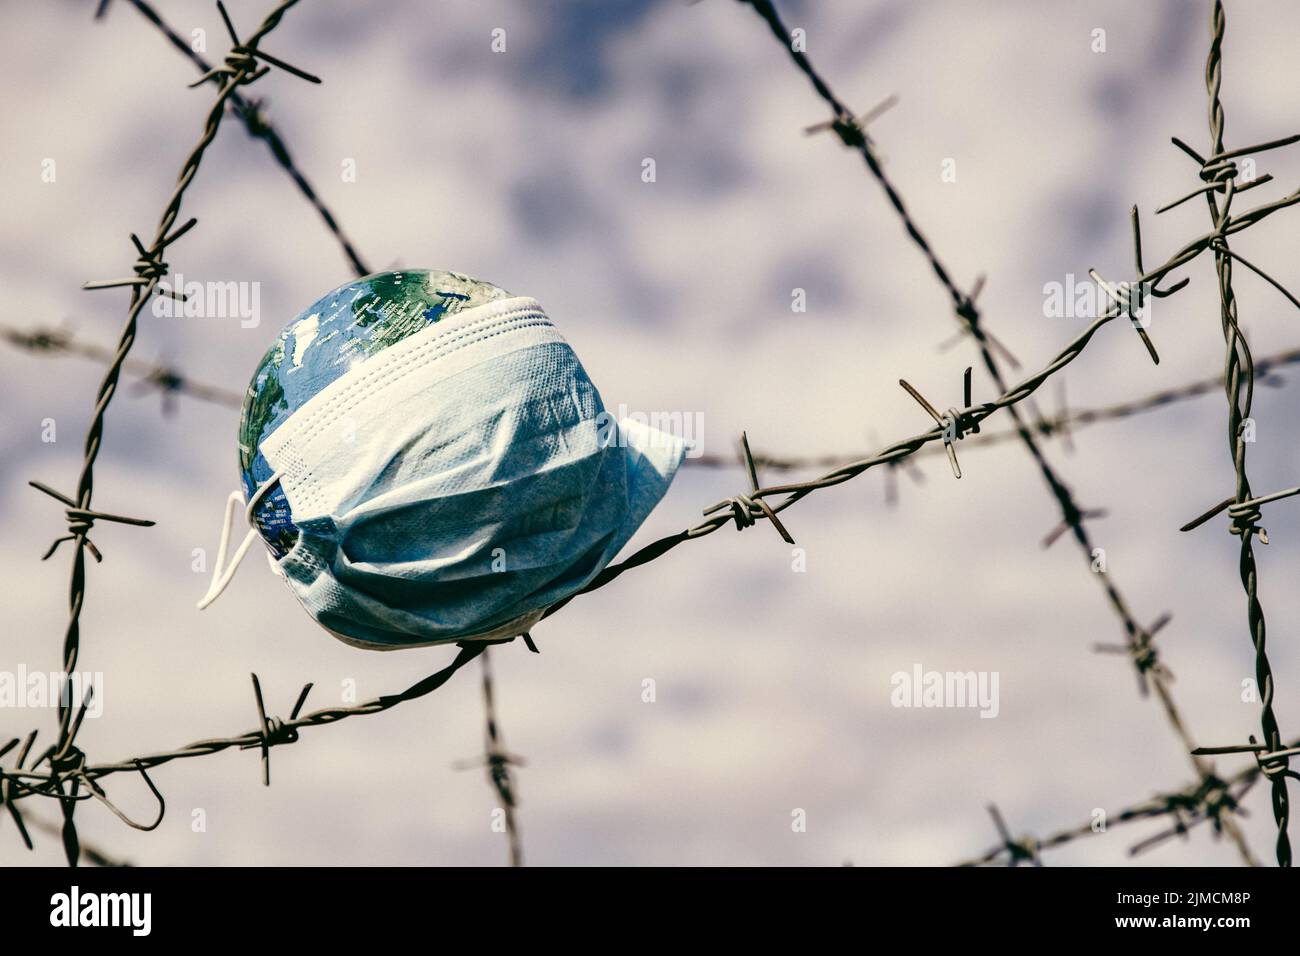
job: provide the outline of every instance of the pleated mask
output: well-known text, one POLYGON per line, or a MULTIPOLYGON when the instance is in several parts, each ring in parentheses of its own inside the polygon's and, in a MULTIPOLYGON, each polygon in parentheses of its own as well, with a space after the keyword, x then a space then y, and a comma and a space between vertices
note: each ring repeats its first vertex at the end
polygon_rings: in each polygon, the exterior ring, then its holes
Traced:
MULTIPOLYGON (((613 421, 573 350, 534 299, 505 297, 451 314, 365 359, 310 398, 261 441, 259 450, 273 473, 251 493, 244 512, 249 519, 275 485, 282 491, 298 533, 290 549, 272 563, 311 617, 345 643, 381 649, 510 637, 527 632, 551 605, 581 590, 616 556, 665 493, 687 450, 681 439, 632 420, 613 421)), ((225 555, 239 499, 232 495, 211 588, 199 605, 207 607, 224 588, 258 532, 251 529, 228 564, 225 555)))

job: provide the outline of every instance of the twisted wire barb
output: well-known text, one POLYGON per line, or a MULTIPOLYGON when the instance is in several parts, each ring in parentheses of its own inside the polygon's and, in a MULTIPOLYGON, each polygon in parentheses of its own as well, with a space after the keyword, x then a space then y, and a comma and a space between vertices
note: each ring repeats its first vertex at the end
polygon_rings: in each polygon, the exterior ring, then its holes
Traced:
MULTIPOLYGON (((512 867, 523 866, 522 842, 515 810, 518 804, 515 780, 510 768, 524 765, 524 759, 506 750, 496 714, 494 689, 489 651, 485 650, 482 656, 482 691, 486 716, 484 754, 480 759, 457 763, 457 769, 485 768, 488 780, 500 798, 509 850, 509 860, 512 867)), ((527 641, 531 647, 531 637, 527 641)))
MULTIPOLYGON (((1281 285, 1231 251, 1226 234, 1217 236, 1212 244, 1218 282, 1222 331, 1225 343, 1225 392, 1228 403, 1228 441, 1235 472, 1235 490, 1230 531, 1240 538, 1239 573, 1247 601, 1247 619, 1255 655, 1256 680, 1261 694, 1260 724, 1264 742, 1258 746, 1253 735, 1248 746, 1236 748, 1203 748, 1193 753, 1254 751, 1260 770, 1270 781, 1272 810, 1277 828, 1276 853, 1279 866, 1290 867, 1292 860, 1288 833, 1289 809, 1288 777, 1300 777, 1288 768, 1289 753, 1282 748, 1280 730, 1274 708, 1275 685, 1266 647, 1266 620, 1258 592, 1258 573, 1252 543, 1257 534, 1267 544, 1267 536, 1257 523, 1260 515, 1257 504, 1290 494, 1281 493, 1254 500, 1247 472, 1245 421, 1250 418, 1256 374, 1249 346, 1239 325, 1237 303, 1232 284, 1233 260, 1240 261, 1281 290, 1281 285)), ((1235 191, 1237 169, 1231 158, 1297 141, 1292 137, 1228 153, 1224 146, 1225 115, 1221 99, 1222 73, 1222 46, 1227 22, 1222 0, 1214 0, 1211 12, 1211 43, 1206 63, 1205 78, 1209 102, 1210 158, 1200 160, 1204 191, 1212 224, 1219 230, 1227 221, 1235 191), (1216 194, 1223 194, 1222 207, 1216 194)), ((1196 160, 1195 152, 1184 146, 1196 160)))
MULTIPOLYGON (((907 212, 898 193, 884 175, 859 124, 835 98, 801 53, 793 56, 835 113, 831 126, 848 146, 858 148, 952 300, 955 316, 979 346, 984 363, 1002 393, 997 401, 948 411, 930 432, 894 444, 875 456, 849 463, 814 481, 760 488, 755 461, 744 441, 743 457, 754 488, 705 510, 714 517, 690 529, 646 546, 624 562, 606 569, 585 591, 604 585, 626 570, 661 556, 682 541, 707 535, 732 519, 741 529, 766 516, 788 541, 792 541, 775 515, 812 491, 844 482, 878 464, 895 465, 933 441, 944 440, 945 450, 999 408, 1008 407, 1021 437, 1062 506, 1066 522, 1085 551, 1092 551, 1081 521, 1086 513, 1073 505, 1067 489, 1048 465, 1014 404, 1026 399, 1050 376, 1074 359, 1100 326, 1133 310, 1129 296, 1109 290, 1117 304, 1068 345, 1047 368, 1008 390, 992 350, 1015 362, 1008 351, 980 325, 974 295, 962 293, 907 212), (774 507, 765 498, 784 495, 774 507)), ((79 852, 72 814, 77 802, 94 797, 105 803, 127 822, 141 828, 112 807, 95 781, 114 772, 137 771, 162 803, 145 769, 178 759, 214 753, 232 746, 262 748, 264 768, 270 747, 297 740, 297 729, 384 709, 433 691, 486 646, 463 646, 454 663, 405 691, 350 708, 333 708, 297 718, 307 687, 288 721, 267 720, 258 685, 259 729, 233 738, 199 741, 174 751, 137 758, 117 764, 88 766, 74 742, 87 702, 72 723, 71 708, 60 705, 60 738, 36 763, 48 762, 48 772, 21 769, 0 774, 6 804, 22 828, 15 801, 31 794, 58 798, 64 811, 63 835, 70 862, 74 863, 79 852)), ((84 594, 84 550, 93 549, 86 535, 94 519, 147 523, 91 511, 89 504, 93 462, 102 432, 102 420, 134 337, 134 325, 142 304, 166 270, 162 251, 194 224, 192 220, 168 236, 178 216, 180 200, 236 88, 266 73, 258 58, 308 79, 315 78, 256 50, 257 43, 298 0, 283 2, 246 44, 240 44, 230 27, 235 46, 223 67, 214 68, 199 81, 218 81, 222 88, 198 148, 186 164, 153 244, 147 248, 132 236, 140 255, 134 279, 88 284, 88 288, 132 287, 132 303, 117 353, 101 387, 95 418, 87 437, 87 455, 76 503, 42 486, 38 487, 69 504, 70 529, 75 551, 69 630, 65 645, 66 671, 75 666, 79 613, 84 594)), ((1300 191, 1235 216, 1216 214, 1214 233, 1193 240, 1156 270, 1143 274, 1135 216, 1139 285, 1159 282, 1167 273, 1212 247, 1217 259, 1242 258, 1226 251, 1226 237, 1299 200, 1300 191)), ((1165 688, 1148 632, 1137 626, 1113 587, 1106 581, 1107 593, 1126 626, 1140 675, 1150 672, 1176 730, 1187 737, 1165 688)), ((769 2, 745 0, 766 18, 784 45, 784 30, 769 2)), ((1193 760, 1204 786, 1213 779, 1194 753, 1193 760)), ((489 711, 489 761, 496 743, 494 718, 489 711)), ((1257 747, 1258 772, 1268 775, 1273 764, 1258 757, 1263 745, 1257 747)), ((1236 828, 1226 814, 1219 823, 1227 832, 1236 828)), ((1155 295, 1170 294, 1187 283, 1183 281, 1155 295)), ((1154 360, 1154 348, 1134 321, 1154 360)), ((490 672, 485 672, 485 690, 490 700, 490 672)), ((1274 745, 1273 760, 1287 756, 1274 745)), ((35 734, 24 745, 24 759, 35 734)), ((175 46, 178 37, 164 29, 175 46)), ((143 14, 146 5, 132 0, 143 14)), ((1248 748, 1220 748, 1234 753, 1248 748)), ((1237 835, 1244 856, 1250 854, 1237 835)), ((567 600, 547 611, 554 614, 567 600)))
POLYGON ((355 706, 326 708, 298 716, 310 684, 301 692, 290 719, 268 718, 261 697, 259 681, 253 677, 258 707, 258 727, 231 737, 202 739, 171 750, 147 754, 114 763, 86 764, 83 759, 77 767, 54 766, 47 770, 5 770, 6 781, 15 785, 6 801, 13 811, 15 801, 32 797, 57 797, 63 785, 71 782, 91 784, 111 775, 126 772, 142 772, 177 760, 211 755, 229 749, 260 749, 262 756, 264 783, 269 783, 269 752, 272 748, 297 742, 300 729, 327 725, 352 717, 381 713, 400 704, 421 698, 439 689, 459 670, 484 652, 490 643, 509 643, 501 642, 460 643, 458 653, 450 664, 398 693, 377 697, 355 706))
MULTIPOLYGON (((1220 375, 1191 382, 1185 385, 1159 390, 1132 400, 1099 407, 1064 410, 1050 416, 1042 416, 1030 423, 1031 430, 1045 439, 1068 439, 1072 432, 1093 425, 1125 419, 1205 395, 1224 386, 1225 379, 1220 375)), ((803 457, 757 452, 753 456, 758 467, 775 471, 790 471, 818 467, 830 467, 843 460, 844 455, 803 457)), ((1281 380, 1276 377, 1260 381, 1257 376, 1300 362, 1300 348, 1276 353, 1254 361, 1258 384, 1278 385, 1281 380)), ((963 439, 963 447, 984 447, 1019 440, 1019 432, 1013 428, 987 431, 963 439)), ((737 455, 705 454, 684 460, 684 466, 700 468, 726 468, 744 464, 737 455)), ((929 447, 918 452, 912 457, 923 458, 944 454, 943 448, 929 447)))
MULTIPOLYGON (((266 120, 261 101, 244 98, 235 88, 263 76, 269 69, 258 65, 259 59, 317 84, 319 79, 256 48, 259 41, 271 30, 291 3, 281 6, 245 45, 241 43, 223 5, 217 4, 233 45, 224 65, 215 68, 197 53, 144 0, 131 0, 136 9, 204 73, 195 85, 214 81, 222 90, 205 126, 205 136, 184 168, 158 235, 163 238, 147 250, 135 236, 131 237, 141 256, 133 279, 87 284, 87 288, 131 287, 133 291, 131 315, 117 351, 78 341, 66 331, 38 329, 28 333, 11 327, 0 327, 0 335, 10 344, 37 352, 75 354, 109 365, 108 381, 124 370, 139 376, 143 386, 161 391, 165 413, 171 411, 174 394, 185 394, 218 404, 239 408, 242 396, 222 388, 199 383, 163 363, 146 363, 126 356, 134 337, 133 323, 157 280, 168 271, 161 257, 165 247, 194 225, 193 219, 169 237, 163 235, 175 218, 183 193, 219 123, 223 100, 254 137, 263 139, 340 244, 358 276, 366 275, 370 270, 302 172, 294 164, 282 135, 266 120)), ((84 780, 92 794, 126 822, 135 825, 111 804, 89 776, 73 777, 68 799, 63 803, 65 822, 61 831, 70 863, 83 854, 94 862, 109 859, 79 843, 72 815, 77 789, 84 780)), ((255 674, 253 682, 262 728, 260 739, 264 783, 269 784, 269 746, 297 740, 296 728, 265 717, 260 685, 255 674)), ((60 741, 48 756, 57 780, 60 771, 84 769, 84 758, 73 742, 80 719, 67 734, 67 712, 60 713, 60 741)), ((92 512, 39 482, 32 485, 68 505, 70 526, 87 532, 94 518, 148 526, 151 522, 92 512)), ((29 849, 32 845, 15 804, 9 801, 11 783, 0 774, 0 803, 6 803, 29 849)), ((98 419, 106 408, 115 384, 101 388, 98 419)), ((521 860, 516 826, 511 818, 512 859, 521 860)), ((380 700, 383 708, 412 698, 409 692, 380 700)), ((138 769, 162 805, 162 800, 138 760, 129 764, 138 769)), ((78 617, 84 589, 77 581, 74 569, 74 591, 80 590, 73 616, 78 617)), ((293 710, 291 720, 296 718, 310 688, 307 684, 293 710)), ((87 536, 83 543, 98 561, 101 555, 87 536)), ((490 711, 487 716, 490 732, 496 734, 495 716, 490 711)), ((485 692, 490 695, 490 672, 485 673, 485 692)), ((59 540, 68 540, 81 543, 75 532, 59 540)), ((440 686, 441 680, 433 685, 423 681, 416 688, 440 686)), ((106 4, 101 4, 97 17, 105 12, 106 4)), ((241 737, 235 745, 249 746, 241 737)), ((21 796, 21 786, 12 796, 21 796)))
MULTIPOLYGON (((162 395, 164 414, 174 411, 172 400, 175 395, 185 395, 205 402, 236 409, 242 406, 242 395, 229 389, 196 380, 173 365, 161 362, 155 363, 127 357, 122 364, 122 370, 135 376, 141 389, 158 391, 162 395)), ((66 330, 40 327, 27 330, 0 324, 0 338, 13 347, 40 355, 73 355, 109 365, 116 360, 116 351, 96 344, 82 341, 66 330)))
MULTIPOLYGON (((180 175, 160 219, 152 243, 146 248, 136 235, 131 237, 139 255, 132 278, 85 284, 90 289, 129 287, 132 292, 127 316, 116 351, 98 389, 94 413, 86 434, 83 461, 74 500, 36 482, 34 486, 68 505, 69 533, 54 544, 70 539, 74 550, 69 599, 69 619, 64 642, 62 669, 65 675, 75 671, 80 643, 80 619, 85 597, 85 556, 87 549, 99 560, 99 553, 89 541, 89 531, 97 519, 145 525, 149 522, 96 512, 92 508, 94 467, 101 446, 105 414, 115 394, 124 363, 134 343, 138 316, 168 268, 162 256, 167 248, 196 224, 193 219, 176 228, 184 195, 196 175, 204 154, 216 135, 228 101, 237 87, 265 74, 267 67, 258 68, 258 43, 278 25, 283 14, 299 0, 282 0, 249 38, 233 50, 221 75, 221 88, 207 116, 201 137, 183 164, 180 175)), ((74 725, 71 702, 60 699, 58 706, 58 740, 45 755, 54 774, 64 814, 63 839, 69 865, 76 865, 80 852, 74 820, 79 784, 75 771, 84 763, 84 756, 74 743, 81 718, 74 725)))
MULTIPOLYGON (((266 116, 264 101, 245 97, 236 91, 229 96, 230 109, 244 125, 250 136, 263 141, 277 162, 293 181, 300 192, 314 208, 339 245, 355 274, 360 278, 372 272, 339 222, 337 217, 323 201, 310 181, 294 161, 282 133, 266 116)), ((213 66, 174 30, 146 0, 128 0, 134 8, 168 40, 170 45, 196 65, 206 82, 220 82, 213 66)))
MULTIPOLYGON (((1247 767, 1226 780, 1212 773, 1180 789, 1160 794, 1107 816, 1106 826, 1170 817, 1174 820, 1169 828, 1132 844, 1129 849, 1130 856, 1139 856, 1177 837, 1185 837, 1194 828, 1204 823, 1212 823, 1217 837, 1222 834, 1230 815, 1247 816, 1247 811, 1239 804, 1261 775, 1260 767, 1247 767)), ((1012 836, 1004 823, 998 827, 1001 842, 975 857, 956 864, 961 867, 983 866, 1001 862, 1012 867, 1028 859, 1041 861, 1041 852, 1062 847, 1080 839, 1100 835, 1109 829, 1098 829, 1092 820, 1075 826, 1061 829, 1041 838, 1030 835, 1012 836)), ((1246 860, 1249 866, 1259 865, 1252 855, 1246 860)))
MULTIPOLYGON (((963 293, 919 227, 876 156, 871 141, 854 116, 815 69, 807 55, 790 42, 791 36, 770 0, 742 0, 758 14, 834 115, 831 126, 845 146, 859 152, 912 240, 949 296, 956 320, 976 343, 985 368, 1000 391, 1006 392, 1005 380, 975 301, 982 279, 973 294, 963 293)), ((1241 216, 1214 215, 1215 231, 1186 245, 1162 266, 1146 274, 1142 264, 1140 228, 1136 206, 1131 211, 1137 280, 1117 290, 1092 271, 1114 302, 1107 315, 1127 314, 1154 362, 1159 363, 1158 353, 1136 316, 1146 288, 1159 298, 1175 293, 1186 285, 1186 279, 1163 291, 1156 286, 1173 268, 1189 262, 1208 247, 1215 248, 1223 288, 1222 263, 1227 257, 1219 251, 1235 226, 1237 232, 1274 211, 1300 201, 1300 190, 1282 199, 1256 207, 1241 216)), ((1138 623, 1109 573, 1097 574, 1111 608, 1122 623, 1143 694, 1152 685, 1168 722, 1184 746, 1202 782, 1209 780, 1212 772, 1198 754, 1170 690, 1168 669, 1160 666, 1150 631, 1138 623)), ((1015 430, 1061 509, 1063 522, 1048 538, 1048 543, 1068 529, 1091 567, 1095 548, 1083 521, 1088 512, 1077 505, 1068 486, 1048 461, 1025 420, 1014 407, 1009 410, 1015 430)), ((1229 818, 1224 824, 1245 859, 1251 858, 1244 836, 1229 818)), ((1279 785, 1274 783, 1275 813, 1279 785)), ((1230 364, 1227 375, 1230 381, 1235 373, 1230 364)), ((1215 152, 1221 152, 1223 143, 1217 142, 1215 152)), ((1222 5, 1215 0, 1220 18, 1222 5)))

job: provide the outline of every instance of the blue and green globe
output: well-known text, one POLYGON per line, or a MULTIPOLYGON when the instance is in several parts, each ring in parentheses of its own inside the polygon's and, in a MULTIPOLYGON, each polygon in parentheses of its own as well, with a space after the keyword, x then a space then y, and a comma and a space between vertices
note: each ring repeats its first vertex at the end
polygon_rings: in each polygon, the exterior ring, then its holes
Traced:
MULTIPOLYGON (((286 325, 266 353, 253 376, 243 402, 239 431, 239 463, 246 502, 274 473, 260 451, 261 442, 300 407, 329 384, 389 346, 455 312, 509 296, 505 290, 458 273, 423 270, 404 270, 374 274, 348 283, 320 298, 286 325)), ((262 499, 253 515, 255 525, 274 557, 284 557, 297 541, 298 533, 287 498, 277 483, 262 499)))

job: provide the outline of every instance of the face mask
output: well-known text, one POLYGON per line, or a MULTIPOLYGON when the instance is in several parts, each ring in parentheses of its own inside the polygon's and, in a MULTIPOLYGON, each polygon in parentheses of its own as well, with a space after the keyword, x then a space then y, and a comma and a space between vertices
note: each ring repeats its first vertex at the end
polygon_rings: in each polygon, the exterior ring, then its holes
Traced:
MULTIPOLYGON (((509 297, 459 312, 378 352, 318 392, 261 442, 260 451, 275 472, 248 501, 245 521, 277 480, 291 507, 299 539, 274 565, 308 613, 339 639, 355 645, 383 649, 517 636, 537 622, 549 606, 579 591, 617 555, 665 492, 686 451, 682 440, 633 421, 613 422, 573 351, 534 300, 509 297)), ((224 589, 257 534, 250 530, 227 568, 228 529, 240 501, 237 493, 229 503, 212 586, 199 605, 205 608, 224 589)))

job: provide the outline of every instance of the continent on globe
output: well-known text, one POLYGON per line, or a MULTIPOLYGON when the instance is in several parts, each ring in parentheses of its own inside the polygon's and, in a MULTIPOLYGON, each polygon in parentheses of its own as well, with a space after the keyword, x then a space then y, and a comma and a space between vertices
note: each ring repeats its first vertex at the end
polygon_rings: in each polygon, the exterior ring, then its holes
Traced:
MULTIPOLYGON (((349 283, 322 297, 285 326, 257 367, 244 398, 239 429, 239 463, 246 502, 274 473, 260 452, 260 443, 295 411, 332 382, 387 347, 447 316, 510 295, 504 289, 451 271, 403 270, 373 274, 349 283)), ((278 482, 264 496, 252 516, 259 533, 276 559, 288 554, 299 537, 287 499, 278 482)))

